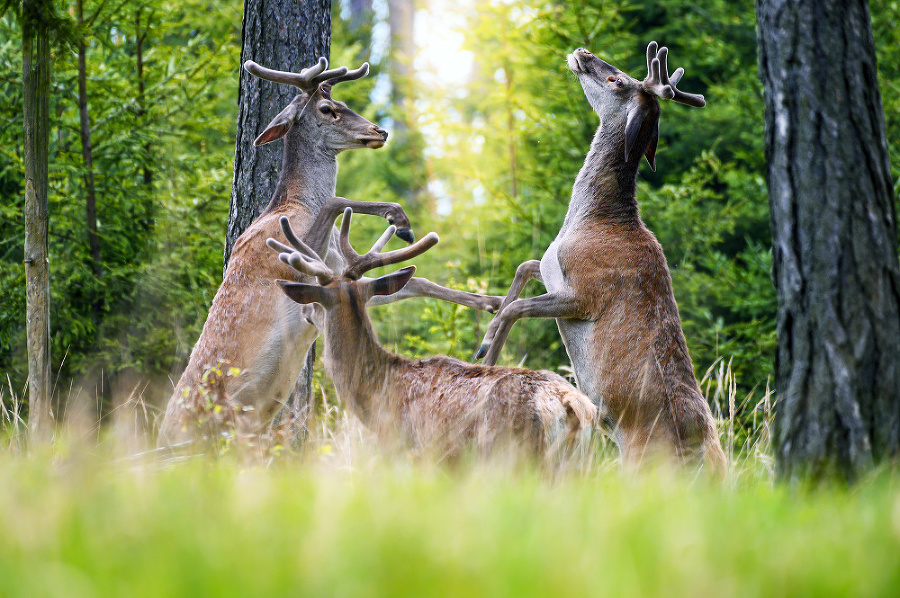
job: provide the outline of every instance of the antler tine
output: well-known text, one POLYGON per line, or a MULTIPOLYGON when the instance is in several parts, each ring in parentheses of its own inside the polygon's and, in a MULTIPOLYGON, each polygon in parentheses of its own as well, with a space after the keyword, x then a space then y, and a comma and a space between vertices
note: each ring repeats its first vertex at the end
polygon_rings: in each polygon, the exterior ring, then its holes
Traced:
POLYGON ((691 94, 678 90, 676 85, 684 74, 684 68, 678 68, 670 78, 668 74, 667 57, 668 51, 666 47, 658 48, 657 42, 653 41, 647 45, 648 76, 642 83, 643 88, 648 92, 665 99, 670 99, 676 102, 695 107, 705 107, 705 98, 700 94, 691 94))
POLYGON ((349 232, 352 213, 352 208, 348 207, 344 209, 339 238, 339 244, 341 252, 348 263, 352 262, 360 257, 352 247, 349 241, 349 232))
POLYGON ((436 233, 431 232, 413 245, 385 253, 368 253, 358 258, 354 263, 348 263, 343 275, 352 279, 357 279, 370 270, 380 267, 397 263, 411 259, 423 253, 438 243, 440 239, 436 233))
POLYGON ((361 66, 356 69, 346 72, 337 76, 333 76, 324 81, 323 87, 325 91, 330 93, 331 88, 338 83, 348 81, 360 79, 366 76, 369 71, 369 66, 368 62, 364 62, 361 66))
POLYGON ((326 285, 333 280, 334 274, 328 266, 322 261, 308 258, 297 251, 289 253, 279 253, 279 259, 289 265, 299 272, 315 277, 318 281, 320 285, 326 285))
POLYGON ((284 244, 273 238, 267 238, 266 243, 269 248, 279 253, 279 259, 300 272, 317 278, 320 284, 324 285, 329 283, 334 278, 334 274, 324 261, 318 256, 316 252, 294 233, 287 217, 281 217, 279 222, 286 238, 293 247, 284 244))
POLYGON ((279 221, 283 233, 288 241, 294 248, 310 257, 319 261, 323 260, 314 250, 295 234, 291 227, 289 219, 285 216, 282 216, 279 221))
POLYGON ((349 231, 352 212, 352 208, 346 208, 341 226, 340 237, 340 247, 347 264, 342 275, 351 279, 358 280, 364 274, 373 269, 407 260, 420 255, 438 243, 440 237, 435 233, 430 233, 411 246, 381 254, 381 251, 396 231, 396 227, 391 224, 365 255, 358 255, 349 243, 349 231))
POLYGON ((367 253, 371 254, 380 252, 395 233, 397 229, 395 225, 390 225, 381 236, 373 245, 367 253))
POLYGON ((322 57, 317 64, 302 70, 299 74, 271 69, 263 67, 251 60, 245 62, 244 67, 249 73, 259 78, 274 82, 288 84, 298 88, 308 93, 315 91, 322 82, 335 77, 339 77, 347 73, 347 67, 341 67, 327 71, 328 62, 326 58, 322 57))

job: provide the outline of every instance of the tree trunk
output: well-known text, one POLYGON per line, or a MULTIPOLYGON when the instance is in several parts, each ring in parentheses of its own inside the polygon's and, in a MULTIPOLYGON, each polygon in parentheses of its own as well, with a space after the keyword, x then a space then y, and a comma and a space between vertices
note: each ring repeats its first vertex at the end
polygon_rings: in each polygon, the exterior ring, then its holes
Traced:
MULTIPOLYGON (((102 278, 102 266, 100 246, 97 228, 96 191, 93 168, 91 138, 86 85, 86 45, 82 37, 78 43, 78 100, 80 124, 80 133, 84 173, 85 197, 85 213, 88 242, 91 259, 91 268, 95 277, 102 278)), ((103 302, 102 294, 98 294, 92 301, 93 319, 95 324, 99 323, 102 314, 103 302)), ((76 0, 76 17, 79 25, 84 24, 82 0, 76 0)))
POLYGON ((415 51, 414 29, 415 25, 415 0, 388 0, 389 11, 388 16, 390 31, 390 71, 391 75, 394 124, 393 136, 402 143, 405 143, 409 132, 413 127, 415 116, 413 110, 413 89, 414 75, 413 62, 415 51))
MULTIPOLYGON (((289 86, 261 80, 240 68, 239 103, 232 196, 226 238, 224 265, 226 269, 235 241, 265 207, 274 193, 281 161, 282 143, 274 143, 254 148, 253 142, 269 123, 297 94, 297 90, 289 86)), ((321 56, 330 57, 331 27, 331 0, 245 0, 243 18, 241 64, 250 59, 266 67, 296 73, 315 64, 321 56)), ((290 413, 308 413, 312 394, 312 371, 315 360, 315 344, 310 350, 289 402, 290 413)))
POLYGON ((52 432, 50 356, 50 299, 49 280, 47 195, 48 191, 49 105, 51 57, 45 15, 49 10, 49 0, 24 0, 23 5, 24 153, 25 157, 25 231, 24 254, 26 285, 26 322, 29 377, 28 381, 29 425, 32 439, 38 442, 48 441, 52 432))
MULTIPOLYGON (((143 32, 141 26, 141 13, 144 7, 137 7, 135 14, 135 35, 136 41, 135 52, 138 94, 138 108, 137 113, 138 119, 143 127, 146 113, 146 107, 144 71, 143 45, 150 28, 150 18, 143 32)), ((142 173, 143 183, 149 192, 152 193, 153 179, 153 171, 150 167, 151 146, 148 140, 144 147, 142 173)))
MULTIPOLYGON (((240 68, 239 104, 233 185, 224 259, 226 267, 236 240, 268 203, 274 192, 281 163, 281 142, 257 147, 253 147, 253 142, 269 123, 296 95, 297 90, 287 85, 272 83, 255 77, 240 68)), ((245 0, 243 21, 241 63, 251 59, 265 67, 286 71, 297 72, 316 63, 319 57, 329 57, 331 36, 331 0, 245 0)))
POLYGON ((852 480, 875 463, 897 455, 900 432, 900 267, 897 252, 896 219, 882 106, 877 81, 875 52, 867 3, 862 0, 757 0, 760 71, 765 90, 766 143, 775 281, 778 294, 776 373, 776 456, 779 475, 788 479, 839 476, 852 480))

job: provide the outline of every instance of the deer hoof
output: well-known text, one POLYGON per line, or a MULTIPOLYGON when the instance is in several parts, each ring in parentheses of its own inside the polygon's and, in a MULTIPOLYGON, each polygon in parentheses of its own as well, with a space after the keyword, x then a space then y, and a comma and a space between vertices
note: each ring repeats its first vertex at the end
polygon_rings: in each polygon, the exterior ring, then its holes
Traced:
POLYGON ((415 240, 415 235, 411 229, 400 229, 396 231, 396 236, 410 244, 412 244, 415 240))
POLYGON ((480 347, 476 352, 473 358, 477 360, 482 358, 486 355, 488 350, 490 346, 488 343, 483 343, 480 347))

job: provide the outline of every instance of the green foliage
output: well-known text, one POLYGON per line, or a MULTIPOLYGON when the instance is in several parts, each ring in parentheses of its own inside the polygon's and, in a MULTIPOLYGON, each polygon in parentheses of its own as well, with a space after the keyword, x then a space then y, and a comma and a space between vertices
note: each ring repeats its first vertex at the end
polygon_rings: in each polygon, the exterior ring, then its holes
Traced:
MULTIPOLYGON (((63 381, 86 376, 90 385, 102 374, 107 380, 124 369, 146 374, 176 370, 198 333, 221 272, 221 233, 226 218, 232 168, 234 105, 239 47, 240 3, 213 6, 195 0, 178 2, 156 1, 115 3, 86 2, 87 86, 101 256, 101 276, 95 276, 87 245, 84 184, 77 97, 77 62, 72 51, 57 51, 54 56, 54 91, 51 98, 50 221, 52 352, 55 370, 63 381), (142 44, 142 70, 138 69, 137 44, 142 44)), ((24 288, 22 267, 21 128, 14 125, 21 111, 21 89, 13 83, 21 71, 19 31, 6 18, 0 24, 0 92, 7 125, 0 130, 0 180, 3 244, 0 250, 3 292, 0 304, 0 371, 10 372, 16 385, 24 384, 24 288)))
MULTIPOLYGON (((572 49, 584 45, 637 78, 645 75, 644 48, 651 38, 669 46, 672 67, 685 67, 684 89, 705 94, 708 104, 702 111, 664 102, 656 173, 643 166, 638 177, 642 216, 665 249, 688 343, 699 377, 713 364, 730 360, 743 397, 765 387, 772 370, 775 313, 765 176, 761 87, 757 78, 753 4, 723 0, 668 0, 662 3, 545 2, 541 0, 472 2, 466 10, 465 47, 475 56, 473 76, 463 85, 422 76, 415 86, 395 79, 389 54, 377 46, 380 12, 352 15, 349 2, 334 2, 332 64, 354 66, 367 59, 373 66, 369 78, 337 86, 335 96, 392 132, 384 149, 343 153, 337 193, 350 198, 399 202, 405 207, 419 238, 432 229, 442 235, 440 246, 416 259, 419 274, 451 287, 505 294, 518 263, 539 257, 558 231, 597 121, 563 59, 572 49), (402 107, 393 104, 392 84, 416 96, 402 107)), ((232 171, 242 3, 156 0, 109 3, 91 0, 85 4, 86 24, 73 30, 87 42, 87 87, 97 189, 102 278, 94 276, 87 243, 83 163, 79 136, 76 55, 69 46, 54 50, 50 172, 52 355, 60 389, 79 382, 109 391, 108 380, 122 373, 176 377, 199 333, 219 281, 232 171), (143 53, 143 96, 140 91, 136 50, 140 36, 143 53)), ((0 369, 17 393, 25 384, 23 225, 20 26, 11 12, 0 18, 0 369)), ((416 357, 441 352, 469 360, 491 316, 430 300, 415 300, 371 311, 384 344, 416 357)), ((893 173, 900 178, 900 32, 900 2, 870 3, 893 173)), ((553 321, 522 321, 513 329, 502 360, 564 372, 569 363, 553 321)), ((355 219, 353 243, 365 249, 385 226, 378 218, 355 219)), ((543 293, 540 283, 530 283, 525 295, 543 293)))

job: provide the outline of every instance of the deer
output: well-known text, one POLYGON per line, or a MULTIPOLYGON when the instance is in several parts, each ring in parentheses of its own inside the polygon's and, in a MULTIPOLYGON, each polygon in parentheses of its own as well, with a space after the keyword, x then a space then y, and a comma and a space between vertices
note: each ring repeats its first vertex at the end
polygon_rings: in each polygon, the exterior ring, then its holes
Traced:
POLYGON ((342 270, 334 270, 291 230, 289 221, 281 220, 290 247, 273 238, 267 241, 270 248, 279 253, 279 261, 316 280, 316 284, 286 280, 277 281, 285 295, 298 304, 317 307, 307 316, 316 322, 323 332, 325 370, 348 409, 384 440, 397 440, 417 451, 436 453, 442 459, 453 459, 469 448, 484 454, 496 449, 502 440, 514 440, 531 456, 542 457, 545 463, 558 463, 557 458, 576 455, 573 451, 583 450, 594 428, 598 410, 591 401, 560 376, 552 372, 472 364, 445 356, 412 359, 390 352, 380 344, 365 307, 371 298, 394 295, 410 282, 416 269, 414 265, 374 279, 362 275, 375 268, 405 261, 424 253, 440 240, 433 231, 411 246, 384 253, 380 252, 397 229, 392 224, 367 253, 359 256, 348 242, 352 208, 346 208, 341 224, 339 245, 346 262, 342 270))
MULTIPOLYGON (((266 239, 281 234, 280 219, 284 217, 307 242, 338 268, 342 260, 339 252, 327 250, 336 234, 333 224, 344 208, 351 204, 358 212, 382 217, 397 226, 397 236, 410 243, 415 239, 403 207, 396 203, 354 201, 335 196, 338 166, 336 156, 341 152, 360 148, 378 149, 386 143, 388 133, 332 97, 332 89, 338 83, 360 79, 368 74, 368 62, 353 70, 343 67, 329 70, 326 58, 320 58, 318 63, 297 73, 268 69, 248 60, 243 66, 252 75, 271 82, 294 86, 299 92, 254 141, 255 147, 283 138, 282 166, 273 196, 259 217, 239 236, 204 325, 187 364, 167 404, 157 443, 162 447, 196 440, 189 424, 193 416, 191 407, 204 371, 218 363, 227 363, 242 374, 228 378, 224 391, 241 410, 237 419, 237 433, 248 435, 261 433, 286 401, 301 370, 305 356, 318 335, 316 328, 300 315, 298 307, 275 288, 274 279, 299 279, 296 270, 267 259, 266 239)), ((503 298, 483 296, 444 288, 425 279, 415 280, 405 296, 432 296, 486 310, 495 310, 503 298)))
POLYGON ((668 266, 661 245, 640 219, 636 193, 637 171, 644 156, 654 171, 660 119, 659 98, 698 108, 706 105, 702 95, 686 93, 675 87, 685 71, 681 67, 668 76, 667 49, 652 41, 647 48, 648 76, 640 82, 581 47, 567 56, 567 66, 578 78, 590 105, 601 119, 588 154, 574 184, 571 199, 561 229, 540 260, 529 260, 519 265, 507 295, 490 324, 475 358, 494 365, 513 324, 521 318, 555 318, 575 375, 576 384, 605 414, 604 424, 619 448, 624 466, 637 469, 652 456, 701 467, 705 464, 716 476, 725 473, 726 461, 711 411, 699 388, 683 333, 668 266), (534 279, 544 284, 547 293, 530 298, 518 298, 527 282, 534 279))

